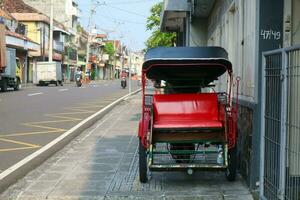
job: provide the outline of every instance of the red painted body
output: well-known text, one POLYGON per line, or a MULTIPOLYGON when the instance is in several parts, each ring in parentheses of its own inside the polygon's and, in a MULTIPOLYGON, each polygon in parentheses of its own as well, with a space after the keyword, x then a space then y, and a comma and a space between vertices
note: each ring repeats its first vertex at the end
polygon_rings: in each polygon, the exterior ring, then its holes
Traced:
POLYGON ((153 96, 153 128, 165 129, 170 128, 222 128, 222 123, 219 119, 218 102, 218 98, 216 93, 203 93, 199 94, 161 94, 153 96))

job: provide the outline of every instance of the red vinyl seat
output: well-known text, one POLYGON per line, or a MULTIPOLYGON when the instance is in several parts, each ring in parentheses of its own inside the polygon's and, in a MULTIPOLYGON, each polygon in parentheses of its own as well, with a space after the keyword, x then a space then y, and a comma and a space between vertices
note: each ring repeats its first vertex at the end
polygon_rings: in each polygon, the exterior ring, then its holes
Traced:
POLYGON ((158 94, 153 96, 153 108, 154 118, 153 128, 156 129, 222 129, 222 122, 218 120, 218 98, 216 93, 202 93, 200 94, 158 94))

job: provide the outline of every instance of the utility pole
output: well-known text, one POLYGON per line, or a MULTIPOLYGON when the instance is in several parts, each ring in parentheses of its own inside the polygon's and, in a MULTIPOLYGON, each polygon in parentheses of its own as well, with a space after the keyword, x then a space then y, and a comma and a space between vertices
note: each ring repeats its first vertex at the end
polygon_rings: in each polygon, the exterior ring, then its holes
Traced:
POLYGON ((117 54, 116 49, 116 42, 114 39, 114 63, 112 75, 113 79, 112 77, 113 81, 115 78, 116 62, 117 60, 116 59, 116 52, 117 54))
POLYGON ((50 11, 50 32, 49 47, 49 57, 48 61, 50 62, 54 61, 52 60, 53 58, 53 0, 51 0, 50 11))
POLYGON ((132 84, 131 86, 131 63, 132 65, 131 60, 131 50, 129 50, 129 81, 128 79, 129 83, 129 93, 131 93, 132 89, 131 88, 132 84))
POLYGON ((86 49, 86 70, 89 63, 89 55, 90 51, 89 53, 90 41, 90 37, 91 27, 91 23, 93 12, 94 12, 92 6, 93 8, 93 4, 92 0, 90 0, 90 15, 89 17, 87 30, 88 32, 87 44, 86 49))

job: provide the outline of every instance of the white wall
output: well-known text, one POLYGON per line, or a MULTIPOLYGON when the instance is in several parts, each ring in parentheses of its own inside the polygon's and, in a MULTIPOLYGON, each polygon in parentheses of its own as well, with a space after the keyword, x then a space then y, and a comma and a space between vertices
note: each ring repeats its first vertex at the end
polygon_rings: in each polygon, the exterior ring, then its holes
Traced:
MULTIPOLYGON (((257 14, 256 5, 256 1, 252 0, 251 1, 245 0, 235 0, 226 8, 224 13, 219 12, 225 8, 221 8, 222 4, 218 3, 214 8, 210 17, 212 19, 219 19, 214 29, 211 29, 208 34, 208 46, 221 46, 227 50, 229 58, 233 65, 233 69, 234 77, 241 76, 240 90, 240 94, 243 99, 250 101, 254 101, 255 93, 255 89, 258 89, 255 82, 256 73, 258 73, 256 62, 257 57, 255 53, 257 48, 256 40, 258 36, 256 33, 256 18, 257 14)), ((224 91, 227 87, 226 83, 227 77, 223 76, 218 84, 218 88, 224 91)), ((212 23, 207 26, 213 27, 212 23)), ((209 23, 213 21, 209 19, 209 23)))
POLYGON ((299 10, 300 6, 300 0, 293 0, 292 3, 292 9, 293 7, 292 14, 292 45, 300 44, 300 14, 299 10))
POLYGON ((190 28, 189 42, 190 42, 189 46, 207 46, 207 20, 198 18, 193 18, 191 23, 190 28))

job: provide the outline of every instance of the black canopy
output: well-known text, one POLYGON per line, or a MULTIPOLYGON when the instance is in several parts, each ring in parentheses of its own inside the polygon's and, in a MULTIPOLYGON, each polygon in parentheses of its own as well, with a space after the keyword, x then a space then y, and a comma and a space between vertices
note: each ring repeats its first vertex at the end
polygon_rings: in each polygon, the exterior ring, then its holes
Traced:
POLYGON ((206 84, 216 79, 227 71, 231 73, 232 69, 232 65, 228 60, 228 54, 223 48, 219 47, 160 47, 151 49, 146 53, 145 57, 145 61, 143 65, 143 70, 146 74, 147 78, 152 79, 165 80, 169 82, 179 81, 180 80, 185 82, 188 81, 192 81, 192 82, 201 80, 206 82, 206 84))

